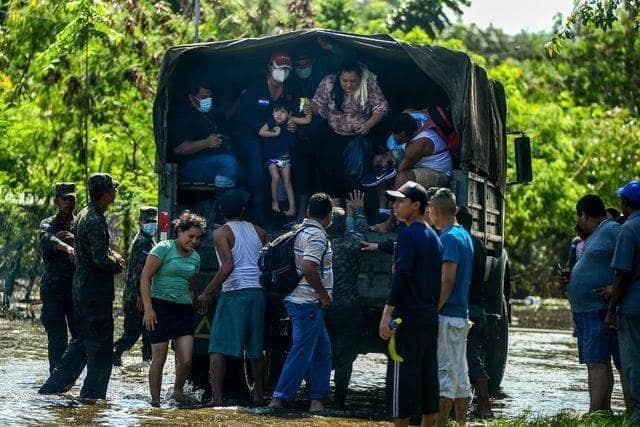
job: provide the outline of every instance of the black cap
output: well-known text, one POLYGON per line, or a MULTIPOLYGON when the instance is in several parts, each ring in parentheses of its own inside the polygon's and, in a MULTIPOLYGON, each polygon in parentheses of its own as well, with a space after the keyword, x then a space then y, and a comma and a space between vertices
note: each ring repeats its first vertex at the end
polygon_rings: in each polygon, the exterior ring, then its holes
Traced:
POLYGON ((113 180, 113 179, 109 174, 105 173, 95 173, 88 177, 87 186, 90 194, 93 194, 97 192, 108 190, 112 188, 116 188, 120 185, 118 181, 113 180))
POLYGON ((413 201, 419 201, 425 205, 428 203, 429 197, 426 189, 421 185, 413 181, 408 181, 396 190, 390 190, 386 191, 387 196, 393 199, 400 199, 407 198, 413 201))
POLYGON ((76 196, 75 183, 71 182, 63 182, 55 184, 55 197, 59 199, 64 198, 68 196, 76 196))
POLYGON ((150 206, 142 206, 139 210, 139 221, 143 222, 144 223, 157 222, 157 217, 158 211, 156 207, 150 206))

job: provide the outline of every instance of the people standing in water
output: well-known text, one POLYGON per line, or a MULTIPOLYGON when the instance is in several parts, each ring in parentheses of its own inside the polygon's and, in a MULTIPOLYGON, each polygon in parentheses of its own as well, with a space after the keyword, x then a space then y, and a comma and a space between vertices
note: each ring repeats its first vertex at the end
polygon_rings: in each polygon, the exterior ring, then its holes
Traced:
POLYGON ((144 310, 143 322, 148 331, 152 349, 152 361, 149 373, 149 383, 152 406, 159 406, 163 370, 168 351, 169 341, 173 341, 176 360, 176 372, 172 399, 178 402, 183 401, 183 388, 191 367, 194 327, 194 277, 200 270, 200 257, 195 249, 204 231, 205 222, 203 218, 185 210, 173 223, 176 238, 163 241, 155 245, 146 260, 140 279, 140 289, 144 310))

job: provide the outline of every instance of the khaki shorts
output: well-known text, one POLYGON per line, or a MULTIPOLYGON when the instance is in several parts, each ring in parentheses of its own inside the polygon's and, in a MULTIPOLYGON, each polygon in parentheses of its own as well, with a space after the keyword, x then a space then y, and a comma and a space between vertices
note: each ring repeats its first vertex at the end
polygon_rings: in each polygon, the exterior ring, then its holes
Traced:
POLYGON ((445 173, 437 171, 427 168, 416 168, 411 170, 415 176, 415 181, 421 185, 426 189, 428 189, 431 187, 448 187, 449 177, 445 173))
POLYGON ((439 320, 437 354, 440 397, 452 399, 461 398, 468 398, 472 397, 470 381, 468 376, 467 351, 467 334, 469 330, 469 323, 468 319, 458 318, 439 315, 439 320))

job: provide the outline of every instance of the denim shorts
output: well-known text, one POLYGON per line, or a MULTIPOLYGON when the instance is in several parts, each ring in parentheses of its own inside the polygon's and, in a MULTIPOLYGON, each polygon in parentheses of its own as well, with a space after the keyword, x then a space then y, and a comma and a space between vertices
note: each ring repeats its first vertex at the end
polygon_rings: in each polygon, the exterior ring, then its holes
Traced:
POLYGON ((615 367, 620 369, 620 359, 617 332, 609 327, 603 322, 606 315, 607 309, 581 313, 573 313, 573 317, 576 327, 578 343, 579 362, 584 364, 601 363, 610 363, 612 357, 615 367))

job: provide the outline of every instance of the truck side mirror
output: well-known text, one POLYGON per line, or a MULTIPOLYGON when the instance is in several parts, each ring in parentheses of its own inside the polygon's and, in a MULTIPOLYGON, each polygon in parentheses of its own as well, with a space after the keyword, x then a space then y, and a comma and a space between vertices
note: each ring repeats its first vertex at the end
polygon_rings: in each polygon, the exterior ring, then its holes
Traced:
POLYGON ((514 141, 515 149, 516 173, 516 183, 528 183, 532 181, 533 177, 532 165, 531 146, 530 138, 527 135, 523 134, 520 136, 516 137, 514 141))

